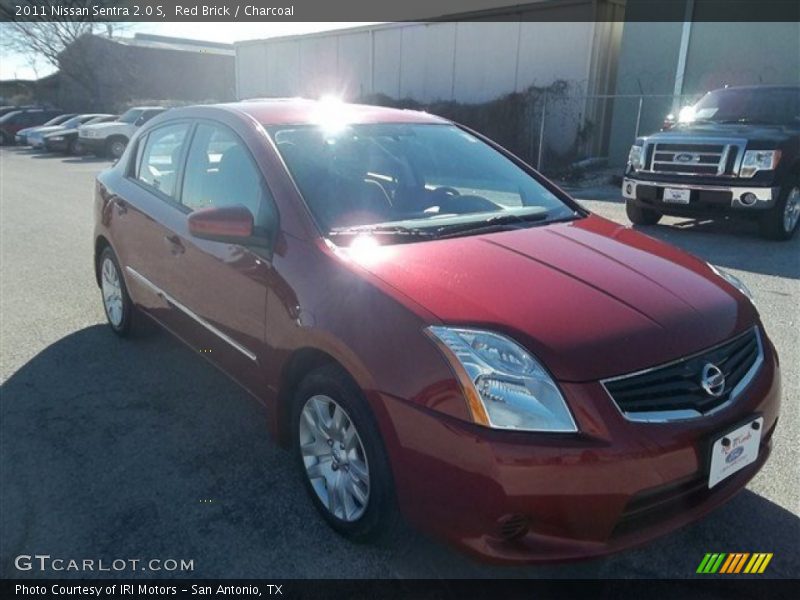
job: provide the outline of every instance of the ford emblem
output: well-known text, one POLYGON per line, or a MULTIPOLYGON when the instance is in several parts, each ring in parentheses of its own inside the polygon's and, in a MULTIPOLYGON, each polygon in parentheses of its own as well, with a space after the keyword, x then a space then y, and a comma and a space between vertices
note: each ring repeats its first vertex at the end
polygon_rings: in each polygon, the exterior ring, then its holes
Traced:
POLYGON ((744 447, 740 446, 730 452, 725 459, 726 463, 732 463, 741 456, 744 451, 744 447))

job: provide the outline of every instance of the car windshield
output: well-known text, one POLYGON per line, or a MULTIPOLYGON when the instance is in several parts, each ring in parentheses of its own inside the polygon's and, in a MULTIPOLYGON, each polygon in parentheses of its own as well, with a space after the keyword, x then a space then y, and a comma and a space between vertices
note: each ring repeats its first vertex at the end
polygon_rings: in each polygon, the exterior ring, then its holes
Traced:
POLYGON ((61 124, 70 119, 70 115, 61 115, 51 119, 43 124, 43 126, 53 126, 61 124))
POLYGON ((682 115, 681 120, 687 122, 706 121, 720 123, 800 124, 800 88, 768 88, 732 88, 716 90, 708 93, 687 111, 687 115, 682 115))
POLYGON ((123 123, 130 124, 134 123, 139 117, 143 111, 142 109, 130 109, 123 114, 118 120, 123 123))
POLYGON ((12 121, 19 115, 24 111, 12 111, 0 117, 0 123, 3 123, 12 121))
POLYGON ((316 221, 330 235, 363 231, 388 233, 411 232, 427 236, 458 232, 462 235, 479 231, 482 226, 497 226, 502 222, 521 226, 526 223, 540 223, 577 217, 576 212, 511 160, 476 137, 454 125, 444 124, 384 124, 351 125, 334 131, 315 125, 268 127, 269 132, 316 221))
POLYGON ((77 127, 84 122, 86 122, 85 118, 80 116, 76 116, 66 121, 62 124, 65 129, 69 129, 77 127))

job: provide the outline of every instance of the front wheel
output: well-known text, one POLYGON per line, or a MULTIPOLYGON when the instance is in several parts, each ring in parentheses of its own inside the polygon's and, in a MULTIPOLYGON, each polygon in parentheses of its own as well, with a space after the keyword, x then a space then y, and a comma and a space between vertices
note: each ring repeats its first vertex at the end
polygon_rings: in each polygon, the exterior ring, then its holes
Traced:
POLYGON ((125 337, 130 334, 134 317, 134 307, 129 295, 116 258, 114 253, 110 247, 106 247, 101 254, 99 262, 100 281, 103 305, 108 323, 113 332, 121 337, 125 337))
POLYGON ((655 225, 660 221, 662 214, 654 210, 643 207, 639 205, 634 201, 630 199, 626 199, 626 213, 629 219, 633 224, 640 225, 655 225))
POLYGON ((797 177, 790 183, 782 187, 777 202, 761 219, 759 224, 761 235, 765 238, 782 241, 791 239, 798 229, 800 222, 800 183, 797 177))
POLYGON ((394 529, 398 519, 388 458, 371 412, 359 389, 343 371, 335 366, 326 366, 313 371, 302 381, 295 395, 293 410, 294 449, 306 488, 316 508, 331 527, 340 534, 354 541, 370 541, 384 537, 394 529))
POLYGON ((106 151, 107 155, 116 160, 120 158, 124 152, 127 145, 127 140, 117 137, 109 140, 106 144, 106 151))

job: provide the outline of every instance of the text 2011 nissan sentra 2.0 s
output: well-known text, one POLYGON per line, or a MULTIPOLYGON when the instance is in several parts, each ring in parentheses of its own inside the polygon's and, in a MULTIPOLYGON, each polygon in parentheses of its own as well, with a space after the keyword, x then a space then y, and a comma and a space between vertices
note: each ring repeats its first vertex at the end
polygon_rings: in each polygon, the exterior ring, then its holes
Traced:
POLYGON ((779 362, 745 286, 734 277, 676 249, 590 213, 519 160, 474 132, 426 113, 305 100, 284 100, 174 109, 152 120, 136 134, 118 164, 99 176, 96 191, 95 270, 110 328, 124 336, 144 313, 200 351, 265 404, 273 434, 293 450, 315 507, 336 531, 358 541, 388 534, 401 514, 411 523, 485 559, 514 562, 579 558, 612 552, 651 539, 701 517, 740 490, 767 460, 780 405, 779 362))

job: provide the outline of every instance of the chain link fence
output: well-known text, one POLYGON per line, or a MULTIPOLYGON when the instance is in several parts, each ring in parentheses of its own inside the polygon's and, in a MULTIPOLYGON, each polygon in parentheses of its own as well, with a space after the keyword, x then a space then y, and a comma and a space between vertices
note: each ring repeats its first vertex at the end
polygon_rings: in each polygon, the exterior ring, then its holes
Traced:
POLYGON ((702 95, 634 94, 600 95, 552 95, 545 92, 537 100, 538 105, 531 112, 533 122, 528 129, 535 132, 527 157, 537 169, 550 176, 566 178, 579 178, 585 171, 605 167, 612 168, 624 166, 630 146, 638 135, 646 135, 659 130, 668 114, 677 114, 683 106, 692 105, 702 95))

